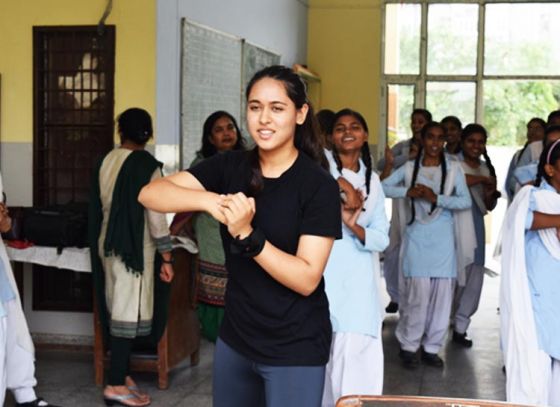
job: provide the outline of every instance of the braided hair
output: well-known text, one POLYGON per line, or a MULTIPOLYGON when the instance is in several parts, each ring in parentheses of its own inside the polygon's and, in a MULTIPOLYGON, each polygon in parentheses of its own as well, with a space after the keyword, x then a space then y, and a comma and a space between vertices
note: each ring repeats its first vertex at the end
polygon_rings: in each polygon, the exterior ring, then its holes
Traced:
MULTIPOLYGON (((369 145, 366 140, 361 148, 361 158, 366 168, 366 189, 367 195, 369 195, 372 170, 373 165, 370 152, 369 145)), ((332 121, 333 129, 338 119, 344 116, 350 116, 358 120, 366 133, 369 133, 367 123, 363 116, 360 113, 348 108, 345 108, 336 113, 332 121)), ((337 166, 337 171, 342 172, 342 163, 335 145, 332 150, 334 160, 337 166)))
MULTIPOLYGON (((325 156, 316 118, 312 107, 307 97, 306 85, 300 77, 291 69, 287 67, 279 65, 275 65, 266 67, 254 74, 247 86, 246 91, 246 98, 247 100, 254 85, 259 81, 266 78, 274 79, 280 82, 284 85, 287 95, 294 104, 297 109, 301 109, 304 105, 308 105, 309 109, 304 122, 296 125, 294 140, 294 146, 300 151, 304 153, 324 168, 328 170, 328 163, 325 156)), ((249 187, 249 195, 254 196, 261 192, 264 186, 262 171, 260 166, 258 145, 251 150, 249 159, 252 172, 249 187)))
MULTIPOLYGON (((414 166, 411 183, 411 188, 415 186, 417 178, 419 172, 420 164, 423 154, 423 148, 422 143, 420 146, 414 162, 414 166)), ((445 154, 442 149, 440 156, 440 164, 442 173, 440 187, 440 194, 443 194, 447 175, 447 164, 445 154)), ((433 128, 440 128, 443 132, 444 130, 440 123, 432 121, 426 124, 422 129, 421 136, 423 141, 427 137, 428 131, 433 128)), ((414 198, 410 198, 411 206, 411 218, 407 225, 410 225, 414 222, 416 214, 415 211, 414 198)), ((430 211, 430 215, 437 207, 436 203, 432 203, 430 211)))

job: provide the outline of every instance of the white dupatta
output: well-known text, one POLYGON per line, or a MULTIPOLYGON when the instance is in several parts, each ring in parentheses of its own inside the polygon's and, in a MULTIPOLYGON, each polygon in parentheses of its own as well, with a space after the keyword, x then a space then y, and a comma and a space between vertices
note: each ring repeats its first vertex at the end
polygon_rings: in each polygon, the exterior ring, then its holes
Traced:
MULTIPOLYGON (((532 191, 533 190, 538 212, 560 214, 560 195, 553 191, 537 190, 532 186, 525 186, 518 193, 506 214, 502 231, 502 275, 500 293, 501 340, 507 375, 506 393, 508 401, 523 404, 548 405, 548 378, 550 375, 551 363, 549 355, 539 349, 538 341, 527 274, 525 252, 525 226, 532 191)), ((539 235, 545 246, 552 256, 560 260, 560 244, 556 228, 538 230, 539 235)))
MULTIPOLYGON (((15 301, 18 301, 18 305, 11 310, 16 313, 15 318, 16 324, 15 328, 17 333, 16 336, 18 345, 27 351, 33 354, 34 352, 34 347, 29 331, 24 313, 21 306, 19 306, 20 299, 18 290, 9 259, 2 239, 0 237, 0 261, 2 261, 5 266, 5 271, 12 289, 16 296, 15 301)), ((3 196, 3 185, 1 175, 0 176, 0 196, 3 196)))
MULTIPOLYGON (((464 286, 466 281, 466 267, 474 261, 474 252, 477 246, 474 225, 471 208, 460 210, 453 210, 454 226, 454 236, 456 252, 457 272, 457 282, 460 286, 464 286)), ((448 170, 443 195, 448 196, 452 195, 455 188, 455 181, 458 172, 464 177, 464 173, 458 161, 454 160, 447 160, 447 166, 448 170)), ((400 235, 404 237, 404 231, 411 216, 410 207, 410 201, 408 198, 402 200, 399 210, 400 235)), ((405 165, 405 175, 404 182, 406 187, 409 188, 411 184, 414 165, 414 161, 408 161, 405 165)), ((421 223, 429 223, 435 221, 439 216, 444 208, 436 207, 436 209, 429 215, 421 219, 415 219, 421 223)), ((402 263, 403 253, 400 254, 399 269, 402 273, 402 263)))

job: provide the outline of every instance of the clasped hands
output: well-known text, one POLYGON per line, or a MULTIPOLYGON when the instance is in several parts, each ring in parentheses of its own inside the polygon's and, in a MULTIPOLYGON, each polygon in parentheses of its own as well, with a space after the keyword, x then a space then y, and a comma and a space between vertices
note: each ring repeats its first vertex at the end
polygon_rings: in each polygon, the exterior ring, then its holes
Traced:
POLYGON ((433 204, 437 203, 437 196, 431 188, 425 185, 421 184, 416 184, 408 189, 407 194, 408 198, 421 199, 428 201, 433 204))
POLYGON ((251 223, 256 211, 255 199, 251 197, 247 197, 244 193, 239 192, 234 194, 218 195, 217 194, 215 204, 209 212, 215 219, 227 226, 228 231, 234 238, 238 237, 242 239, 248 236, 253 230, 251 223))
POLYGON ((343 222, 348 226, 351 227, 355 225, 364 205, 364 198, 363 194, 360 190, 353 187, 348 181, 341 177, 337 181, 342 192, 344 192, 345 199, 342 203, 341 208, 341 214, 343 222))

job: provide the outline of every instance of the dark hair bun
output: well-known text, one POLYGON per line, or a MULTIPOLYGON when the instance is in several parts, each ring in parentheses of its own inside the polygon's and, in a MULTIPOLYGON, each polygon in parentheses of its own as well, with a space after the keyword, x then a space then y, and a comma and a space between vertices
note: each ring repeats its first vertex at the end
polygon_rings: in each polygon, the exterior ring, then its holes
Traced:
POLYGON ((146 110, 139 108, 130 108, 121 113, 118 118, 118 125, 119 131, 123 140, 129 140, 137 144, 144 145, 153 135, 153 130, 151 117, 146 110))

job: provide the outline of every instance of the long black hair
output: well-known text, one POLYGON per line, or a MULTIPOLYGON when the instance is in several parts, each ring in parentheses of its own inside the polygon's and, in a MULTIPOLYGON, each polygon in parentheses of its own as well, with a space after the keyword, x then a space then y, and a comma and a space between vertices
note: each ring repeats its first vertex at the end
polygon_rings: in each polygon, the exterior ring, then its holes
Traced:
POLYGON ((203 128, 202 140, 201 141, 202 147, 198 152, 202 157, 207 158, 216 154, 217 150, 215 146, 211 141, 213 127, 218 120, 224 117, 230 118, 235 128, 237 136, 236 144, 234 145, 233 150, 241 150, 245 149, 245 143, 236 120, 231 114, 225 111, 216 111, 207 117, 204 123, 203 128))
MULTIPOLYGON (((414 187, 416 182, 419 171, 421 159, 422 159, 423 146, 420 144, 414 163, 414 167, 412 177, 410 188, 414 187)), ((440 194, 443 194, 447 175, 447 164, 444 151, 442 149, 440 157, 440 163, 442 174, 440 188, 440 194)), ((439 128, 444 132, 443 126, 438 122, 431 121, 422 128, 421 135, 422 141, 426 138, 428 131, 433 128, 439 128)), ((411 213, 412 215, 408 225, 410 225, 414 222, 415 218, 415 211, 414 198, 411 198, 411 213)), ((431 207, 430 214, 436 209, 436 203, 433 203, 431 207)))
MULTIPOLYGON (((301 109, 306 103, 309 107, 304 123, 300 124, 296 124, 294 144, 297 149, 307 155, 314 161, 321 165, 323 168, 328 170, 328 163, 325 156, 314 112, 312 107, 307 97, 306 86, 302 79, 291 69, 287 67, 279 65, 274 65, 265 68, 257 72, 248 83, 246 91, 246 99, 248 100, 251 91, 254 85, 263 78, 270 78, 282 82, 289 98, 294 104, 297 109, 301 109)), ((250 153, 250 159, 252 174, 249 189, 249 193, 254 196, 262 190, 263 186, 263 178, 259 160, 258 145, 250 153)))
MULTIPOLYGON (((370 191, 370 185, 372 170, 372 162, 371 155, 367 139, 362 146, 361 151, 361 157, 366 167, 366 189, 368 196, 370 191)), ((346 116, 350 116, 358 120, 366 133, 369 133, 367 123, 363 116, 359 112, 346 108, 337 112, 334 117, 332 121, 333 127, 333 131, 335 125, 339 118, 346 116)), ((337 165, 338 172, 342 172, 342 163, 335 145, 333 143, 333 150, 332 148, 333 157, 337 165)))
MULTIPOLYGON (((470 136, 475 133, 482 134, 484 138, 484 142, 486 143, 488 138, 487 132, 485 128, 479 124, 473 123, 467 125, 463 130, 461 136, 461 142, 463 142, 470 136)), ((490 173, 491 177, 496 178, 496 172, 494 167, 485 147, 482 154, 490 173)))

